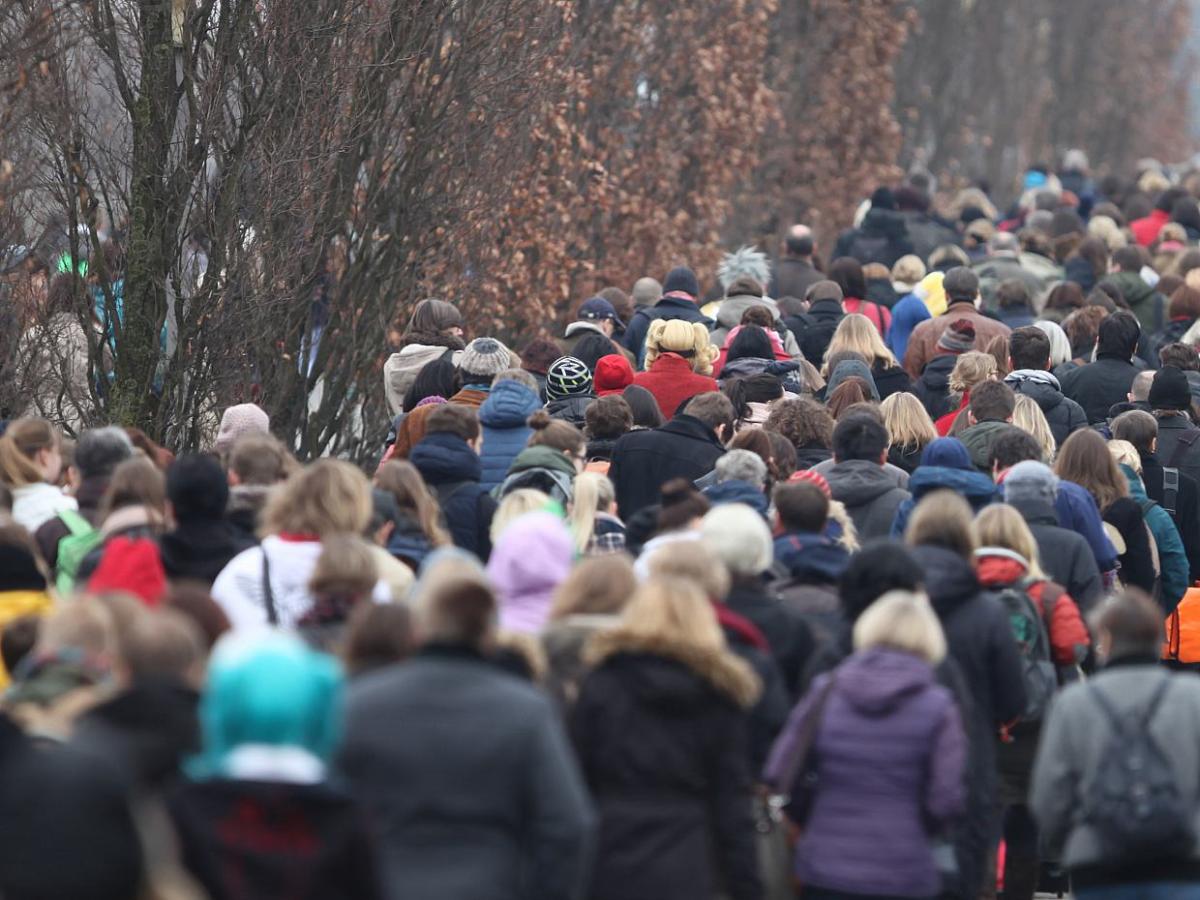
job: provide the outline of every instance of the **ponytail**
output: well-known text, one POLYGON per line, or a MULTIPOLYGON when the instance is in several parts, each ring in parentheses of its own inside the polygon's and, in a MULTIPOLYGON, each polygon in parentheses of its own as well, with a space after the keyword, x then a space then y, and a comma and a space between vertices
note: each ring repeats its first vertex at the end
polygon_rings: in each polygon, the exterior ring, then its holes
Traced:
POLYGON ((11 489, 43 482, 46 478, 36 461, 37 454, 44 450, 56 449, 61 446, 61 437, 57 429, 43 418, 22 418, 11 424, 0 439, 0 480, 11 489))
POLYGON ((529 447, 544 445, 561 452, 577 455, 583 452, 586 442, 582 432, 572 424, 563 420, 553 418, 544 408, 536 411, 527 419, 527 424, 533 432, 528 442, 529 447))
POLYGON ((595 521, 601 494, 599 481, 607 481, 607 477, 593 472, 585 472, 579 474, 574 481, 572 505, 568 519, 575 542, 576 549, 579 554, 585 553, 592 539, 595 529, 595 521))

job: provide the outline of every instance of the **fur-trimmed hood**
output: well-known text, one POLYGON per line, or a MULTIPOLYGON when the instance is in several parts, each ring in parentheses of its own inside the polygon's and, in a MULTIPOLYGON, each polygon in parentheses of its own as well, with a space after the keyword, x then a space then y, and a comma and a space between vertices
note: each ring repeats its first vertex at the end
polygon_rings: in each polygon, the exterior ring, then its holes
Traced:
POLYGON ((705 702, 705 687, 715 690, 745 710, 752 707, 761 693, 761 681, 748 664, 728 651, 695 647, 668 636, 647 636, 632 633, 621 627, 594 635, 586 647, 585 659, 590 665, 613 664, 625 665, 638 669, 631 682, 640 695, 651 701, 675 706, 705 702))

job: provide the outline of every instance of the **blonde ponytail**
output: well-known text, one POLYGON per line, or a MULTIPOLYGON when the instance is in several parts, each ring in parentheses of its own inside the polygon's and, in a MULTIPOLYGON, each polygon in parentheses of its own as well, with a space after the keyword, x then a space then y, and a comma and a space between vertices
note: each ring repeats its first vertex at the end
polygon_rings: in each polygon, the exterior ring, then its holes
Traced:
POLYGON ((581 554, 585 553, 593 537, 595 526, 595 518, 598 511, 601 497, 601 481, 607 481, 607 477, 598 473, 584 472, 577 475, 574 481, 573 499, 568 521, 574 539, 577 552, 581 554))

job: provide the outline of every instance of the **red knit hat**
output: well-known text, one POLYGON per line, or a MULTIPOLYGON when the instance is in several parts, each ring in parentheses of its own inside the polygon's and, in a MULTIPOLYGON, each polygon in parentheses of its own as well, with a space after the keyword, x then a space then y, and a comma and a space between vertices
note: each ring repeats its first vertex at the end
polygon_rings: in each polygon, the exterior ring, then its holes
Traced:
POLYGON ((820 473, 810 470, 798 470, 791 475, 788 479, 789 483, 800 482, 807 482, 814 485, 828 498, 832 499, 831 489, 828 482, 820 473))
POLYGON ((594 375, 594 389, 597 396, 604 396, 621 393, 628 386, 633 383, 634 372, 627 358, 620 354, 612 354, 600 358, 597 362, 594 375))
POLYGON ((165 596, 167 583, 164 569, 155 543, 147 538, 130 538, 118 536, 110 539, 105 545, 99 565, 89 580, 87 587, 89 592, 119 591, 131 594, 142 600, 147 606, 156 607, 165 596))

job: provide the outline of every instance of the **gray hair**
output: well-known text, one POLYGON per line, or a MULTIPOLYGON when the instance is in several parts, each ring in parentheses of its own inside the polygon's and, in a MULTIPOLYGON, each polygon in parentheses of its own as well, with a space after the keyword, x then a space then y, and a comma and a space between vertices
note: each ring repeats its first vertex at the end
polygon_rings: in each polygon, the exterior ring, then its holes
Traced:
POLYGON ((516 368, 511 368, 497 374, 494 378, 492 384, 493 387, 503 382, 509 381, 516 382, 528 388, 536 394, 539 392, 539 386, 536 380, 532 374, 522 369, 516 368))
POLYGON ((767 477, 767 467, 764 461, 756 454, 748 450, 735 449, 729 451, 717 460, 715 467, 717 483, 735 480, 744 481, 761 488, 765 485, 767 477))
POLYGON ((644 277, 637 280, 633 287, 631 296, 637 306, 649 306, 654 304, 662 297, 663 291, 662 284, 652 277, 644 277))
POLYGON ((117 466, 134 455, 134 447, 129 437, 124 430, 115 425, 85 431, 78 439, 73 458, 73 465, 84 479, 109 477, 117 466))
POLYGON ((1017 253, 1020 247, 1018 239, 1016 235, 1010 232, 997 231, 988 241, 988 246, 989 252, 993 254, 1004 253, 1017 253))
POLYGON ((1130 388, 1130 395, 1133 401, 1148 401, 1151 388, 1155 374, 1155 370, 1144 370, 1139 372, 1135 375, 1130 388))

